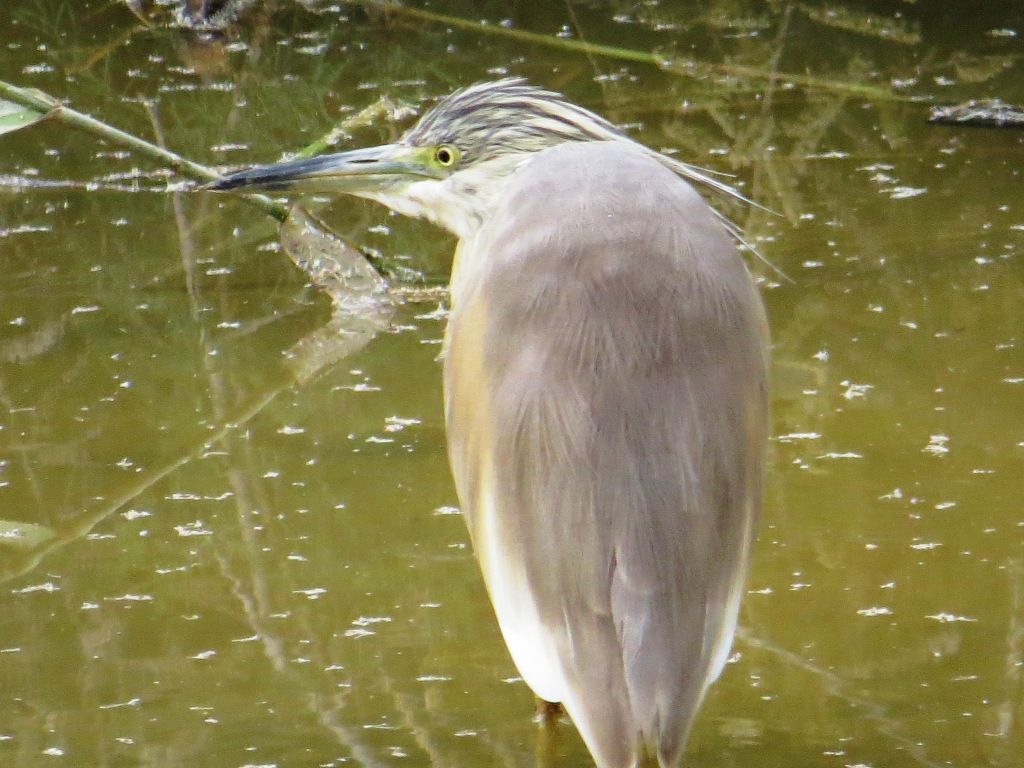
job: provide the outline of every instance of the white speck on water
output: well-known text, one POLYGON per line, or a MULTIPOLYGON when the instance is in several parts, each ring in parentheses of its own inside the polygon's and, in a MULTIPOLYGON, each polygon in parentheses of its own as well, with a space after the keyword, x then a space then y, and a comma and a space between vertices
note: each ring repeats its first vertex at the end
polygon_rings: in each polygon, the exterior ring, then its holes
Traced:
POLYGON ((938 621, 942 623, 965 622, 972 623, 976 623, 977 619, 945 612, 931 615, 926 615, 926 618, 938 621))
POLYGON ((897 200, 911 198, 924 194, 928 191, 927 188, 916 188, 908 186, 896 186, 888 190, 890 199, 897 200))
POLYGON ((816 432, 795 432, 777 436, 776 439, 780 442, 785 443, 789 443, 801 440, 816 440, 821 438, 821 434, 816 432))
POLYGON ((60 590, 60 588, 52 582, 47 582, 40 584, 27 586, 21 589, 12 590, 12 594, 27 594, 40 591, 52 593, 60 590))
POLYGON ((99 705, 99 709, 103 710, 116 709, 126 707, 133 707, 138 706, 141 702, 141 698, 135 697, 123 702, 119 702, 111 704, 99 705))
POLYGON ((949 437, 945 435, 930 435, 929 442, 921 451, 937 456, 941 456, 948 453, 949 449, 948 445, 949 441, 949 437))
POLYGON ((190 523, 173 527, 179 536, 185 537, 194 536, 203 536, 212 535, 212 531, 205 528, 203 521, 197 520, 190 523))
POLYGON ((847 387, 842 396, 847 400, 851 400, 866 397, 867 392, 875 387, 870 384, 858 384, 844 381, 840 384, 847 387))
POLYGON ((860 615, 870 617, 889 615, 893 613, 891 609, 887 607, 880 606, 876 607, 873 607, 857 610, 857 614, 860 615))
POLYGON ((396 416, 390 416, 385 419, 385 431, 390 432, 396 432, 404 430, 407 427, 422 424, 421 420, 416 418, 404 418, 396 416))

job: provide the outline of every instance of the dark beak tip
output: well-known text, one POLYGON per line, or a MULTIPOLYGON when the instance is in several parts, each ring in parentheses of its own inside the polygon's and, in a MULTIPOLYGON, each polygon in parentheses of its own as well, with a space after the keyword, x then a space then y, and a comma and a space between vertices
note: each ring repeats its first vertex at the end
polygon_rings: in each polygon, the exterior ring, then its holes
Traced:
POLYGON ((292 188, 293 180, 290 176, 269 174, 258 168, 239 172, 209 181, 197 188, 202 191, 224 192, 240 190, 254 192, 287 191, 292 188))
POLYGON ((253 181, 251 171, 238 171, 240 172, 231 173, 206 182, 198 188, 203 191, 231 191, 246 186, 250 186, 253 181))

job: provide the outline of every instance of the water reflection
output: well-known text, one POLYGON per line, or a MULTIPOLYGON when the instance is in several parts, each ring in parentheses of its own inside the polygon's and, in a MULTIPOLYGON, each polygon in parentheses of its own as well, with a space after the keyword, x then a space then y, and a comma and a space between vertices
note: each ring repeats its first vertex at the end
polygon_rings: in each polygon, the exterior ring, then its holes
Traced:
MULTIPOLYGON (((284 257, 276 227, 229 200, 83 189, 92 180, 145 189, 166 178, 138 159, 51 124, 0 138, 0 174, 22 180, 0 192, 0 518, 54 533, 41 558, 0 543, 0 762, 6 765, 147 765, 534 764, 533 706, 498 637, 447 476, 437 363, 445 309, 431 292, 398 307, 390 327, 347 357, 316 362, 300 384, 285 352, 329 324, 335 305, 284 257)), ((525 75, 629 126, 633 136, 685 159, 735 173, 747 193, 784 215, 731 210, 795 285, 762 270, 775 339, 775 429, 769 496, 733 665, 713 689, 692 740, 688 765, 1015 766, 1023 762, 1024 518, 1020 511, 1024 368, 1020 347, 1024 222, 1019 191, 1020 134, 927 126, 925 106, 724 73, 693 81, 652 67, 398 17, 371 17, 352 5, 317 17, 291 7, 219 44, 229 66, 199 66, 173 29, 143 28, 116 6, 76 15, 33 3, 0 9, 8 36, 0 77, 46 90, 144 136, 152 127, 136 96, 157 100, 168 145, 225 165, 269 161, 321 134, 335 119, 388 93, 414 106, 500 70, 525 75)), ((1024 32, 1017 4, 992 3, 968 16, 898 2, 875 9, 916 39, 891 39, 830 22, 824 5, 753 3, 696 8, 682 4, 487 5, 474 13, 533 32, 622 45, 857 83, 952 103, 983 95, 1024 102, 1014 37, 1024 32)), ((452 244, 425 225, 393 219, 367 204, 345 202, 318 212, 360 247, 442 282, 452 244)), ((590 764, 569 727, 554 748, 558 765, 590 764)), ((402 126, 381 122, 357 134, 359 144, 386 141, 402 126)))

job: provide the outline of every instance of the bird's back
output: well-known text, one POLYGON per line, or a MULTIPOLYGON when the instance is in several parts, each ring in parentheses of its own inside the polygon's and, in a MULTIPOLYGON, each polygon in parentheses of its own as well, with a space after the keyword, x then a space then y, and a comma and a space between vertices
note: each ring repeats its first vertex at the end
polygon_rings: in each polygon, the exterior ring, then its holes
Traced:
POLYGON ((567 144, 544 151, 516 172, 493 215, 460 255, 445 357, 446 408, 451 460, 463 509, 504 636, 526 682, 544 699, 563 702, 601 768, 635 766, 645 747, 666 766, 677 764, 707 684, 718 676, 731 644, 761 492, 767 413, 764 315, 758 294, 729 235, 698 193, 644 151, 623 141, 567 144))

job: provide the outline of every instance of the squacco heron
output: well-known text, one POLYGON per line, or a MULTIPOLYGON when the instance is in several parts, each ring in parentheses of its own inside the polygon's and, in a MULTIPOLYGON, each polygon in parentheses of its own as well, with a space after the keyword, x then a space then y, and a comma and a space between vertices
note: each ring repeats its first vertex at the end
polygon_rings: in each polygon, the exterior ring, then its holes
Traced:
POLYGON ((632 768, 650 759, 665 768, 677 766, 704 694, 723 669, 731 648, 761 502, 768 425, 767 326, 761 299, 728 226, 687 180, 726 189, 719 181, 635 142, 602 117, 516 78, 473 85, 444 98, 396 143, 254 168, 216 181, 211 188, 347 194, 375 200, 400 213, 429 220, 458 236, 443 357, 448 452, 457 493, 503 637, 525 682, 543 701, 562 703, 600 768, 632 768))

